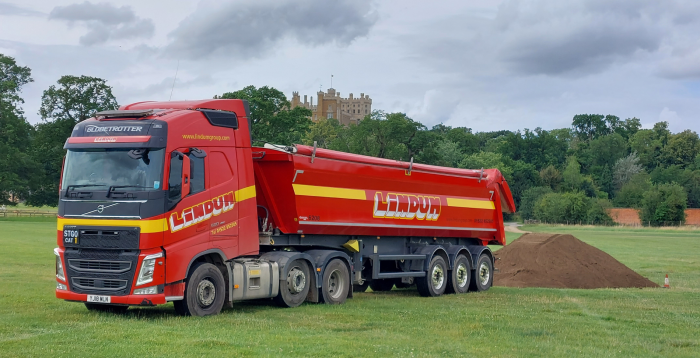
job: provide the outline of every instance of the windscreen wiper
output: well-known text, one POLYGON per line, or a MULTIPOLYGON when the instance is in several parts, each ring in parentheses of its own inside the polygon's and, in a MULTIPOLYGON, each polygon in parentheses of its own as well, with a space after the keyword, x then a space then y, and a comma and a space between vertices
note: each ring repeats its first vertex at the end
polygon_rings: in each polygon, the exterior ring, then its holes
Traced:
POLYGON ((81 185, 68 185, 66 188, 66 195, 64 196, 68 197, 71 190, 72 189, 85 187, 100 186, 107 186, 107 184, 85 184, 81 185))
POLYGON ((150 188, 150 187, 139 185, 113 185, 108 188, 107 198, 108 197, 110 197, 111 193, 115 190, 113 189, 124 188, 146 188, 146 189, 150 188))

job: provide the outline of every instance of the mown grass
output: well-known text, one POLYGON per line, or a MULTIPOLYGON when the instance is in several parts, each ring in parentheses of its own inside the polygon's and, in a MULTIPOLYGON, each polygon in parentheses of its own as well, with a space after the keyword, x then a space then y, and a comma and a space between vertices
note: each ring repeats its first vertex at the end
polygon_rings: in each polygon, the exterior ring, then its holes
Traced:
MULTIPOLYGON (((89 312, 80 304, 54 299, 54 270, 55 224, 51 222, 0 222, 0 356, 230 356, 510 356, 700 356, 700 266, 700 234, 687 232, 594 228, 528 227, 524 229, 561 233, 568 232, 605 251, 659 284, 666 271, 671 275, 672 289, 630 289, 578 290, 494 288, 484 293, 423 298, 414 290, 395 290, 390 292, 357 294, 341 306, 307 304, 295 309, 281 309, 264 302, 237 304, 216 317, 186 318, 175 316, 171 305, 152 308, 131 308, 125 316, 89 312)), ((509 242, 519 236, 508 234, 509 242)))

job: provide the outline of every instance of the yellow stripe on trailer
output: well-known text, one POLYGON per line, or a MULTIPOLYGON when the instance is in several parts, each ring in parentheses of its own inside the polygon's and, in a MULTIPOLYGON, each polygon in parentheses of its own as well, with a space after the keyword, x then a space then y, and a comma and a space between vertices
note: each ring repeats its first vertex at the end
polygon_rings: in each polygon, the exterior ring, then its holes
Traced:
POLYGON ((121 220, 99 219, 82 219, 62 218, 58 218, 57 223, 57 229, 62 231, 65 225, 98 226, 134 227, 139 227, 141 233, 156 233, 169 230, 168 229, 167 219, 145 220, 121 220))
POLYGON ((236 191, 235 194, 235 200, 238 202, 244 201, 244 200, 256 197, 256 190, 254 185, 236 191))
POLYGON ((451 207, 473 208, 480 209, 486 209, 495 210, 495 205, 492 201, 484 200, 463 199, 459 198, 453 198, 447 197, 447 205, 451 207))
POLYGON ((293 188, 296 195, 332 198, 362 200, 366 200, 365 190, 318 186, 298 184, 293 184, 293 188))

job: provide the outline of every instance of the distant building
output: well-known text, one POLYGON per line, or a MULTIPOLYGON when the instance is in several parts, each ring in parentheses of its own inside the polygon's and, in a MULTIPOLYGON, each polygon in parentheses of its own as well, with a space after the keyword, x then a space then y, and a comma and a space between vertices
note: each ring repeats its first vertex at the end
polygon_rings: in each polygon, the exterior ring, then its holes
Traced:
POLYGON ((312 96, 311 101, 307 101, 307 95, 304 95, 304 100, 302 103, 298 92, 293 92, 291 104, 292 108, 301 106, 312 111, 311 119, 315 122, 320 118, 333 118, 338 120, 342 125, 356 124, 360 122, 365 116, 370 114, 372 102, 371 98, 363 93, 361 93, 359 98, 355 98, 351 92, 347 98, 342 98, 339 93, 333 88, 329 88, 327 93, 320 91, 317 94, 317 102, 315 106, 312 96))

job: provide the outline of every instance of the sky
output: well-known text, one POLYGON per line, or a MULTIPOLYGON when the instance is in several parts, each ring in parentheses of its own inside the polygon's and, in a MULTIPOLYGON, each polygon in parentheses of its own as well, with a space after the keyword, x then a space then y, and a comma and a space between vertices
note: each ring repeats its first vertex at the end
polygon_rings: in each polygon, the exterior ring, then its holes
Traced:
POLYGON ((254 0, 214 1, 156 0, 95 2, 68 0, 0 0, 0 53, 14 57, 20 65, 30 67, 34 81, 23 88, 25 116, 33 124, 42 120, 38 114, 42 92, 64 75, 84 75, 106 78, 120 104, 151 100, 177 100, 209 98, 250 85, 275 87, 291 98, 292 91, 312 96, 332 86, 343 96, 364 93, 373 99, 373 109, 405 113, 429 127, 441 123, 484 131, 570 127, 573 116, 581 113, 612 114, 624 119, 637 116, 646 129, 659 121, 667 121, 673 133, 688 129, 700 132, 700 1, 694 0, 449 0, 422 1, 410 0, 254 0))

